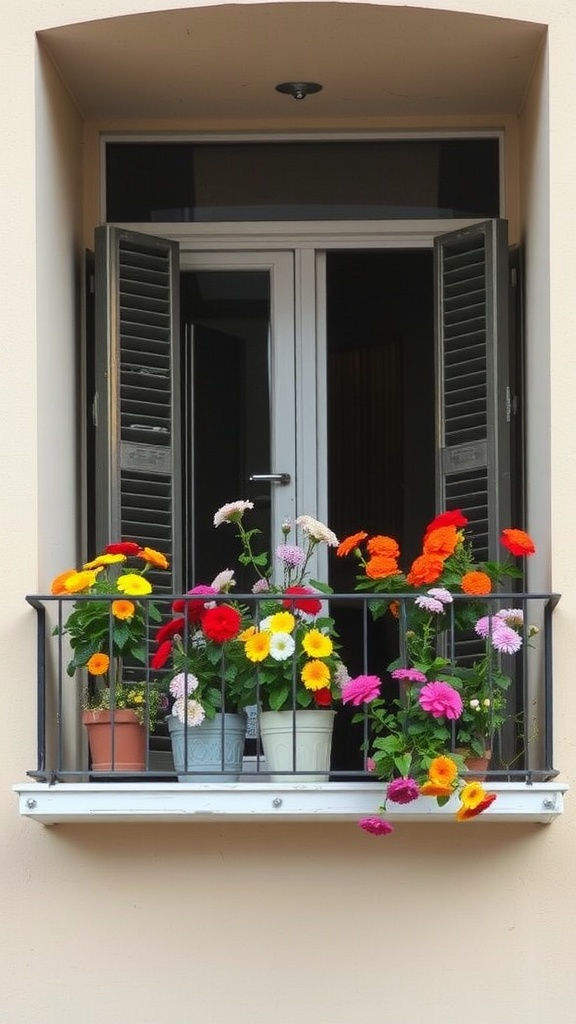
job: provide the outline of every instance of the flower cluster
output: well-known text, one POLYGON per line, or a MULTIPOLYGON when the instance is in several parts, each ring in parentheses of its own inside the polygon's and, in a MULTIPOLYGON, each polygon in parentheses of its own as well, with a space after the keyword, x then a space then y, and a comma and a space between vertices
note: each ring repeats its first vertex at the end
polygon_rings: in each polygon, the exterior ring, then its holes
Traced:
MULTIPOLYGON (((390 612, 399 625, 399 655, 388 667, 390 679, 398 689, 398 696, 377 676, 362 676, 350 681, 343 689, 343 702, 365 709, 352 720, 361 721, 367 713, 371 732, 368 765, 387 785, 386 802, 406 803, 421 796, 434 796, 441 803, 458 791, 462 802, 456 818, 464 821, 489 807, 495 798, 465 774, 466 755, 484 755, 489 749, 492 735, 506 719, 506 691, 512 680, 502 671, 501 656, 516 653, 536 629, 525 627, 523 609, 498 609, 488 598, 504 578, 522 575, 512 563, 476 563, 466 528, 468 520, 459 509, 439 515, 426 528, 421 551, 405 574, 399 566, 400 549, 395 539, 385 536, 369 537, 362 531, 343 540, 336 551, 341 558, 353 553, 359 565, 356 589, 386 596, 372 600, 370 606, 375 618, 390 612), (459 638, 477 642, 466 647, 467 659, 459 659, 459 638)), ((510 554, 520 557, 535 552, 534 542, 523 530, 505 529, 500 541, 510 554)), ((384 834, 392 830, 388 822, 370 818, 362 822, 367 831, 384 834)))

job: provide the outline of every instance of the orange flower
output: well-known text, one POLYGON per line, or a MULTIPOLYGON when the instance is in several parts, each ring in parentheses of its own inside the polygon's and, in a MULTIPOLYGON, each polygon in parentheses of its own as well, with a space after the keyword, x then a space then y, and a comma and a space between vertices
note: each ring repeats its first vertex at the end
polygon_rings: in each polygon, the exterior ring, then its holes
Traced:
POLYGON ((459 534, 454 525, 448 525, 434 530, 428 534, 424 541, 423 548, 424 554, 435 554, 445 558, 452 554, 461 538, 461 534, 459 534))
POLYGON ((434 582, 439 578, 444 568, 444 558, 436 554, 422 554, 415 559, 407 576, 407 582, 413 586, 419 586, 434 582))
POLYGON ((137 557, 144 559, 149 564, 150 564, 156 568, 166 569, 170 566, 168 560, 164 554, 148 547, 145 547, 139 551, 137 557))
POLYGON ((492 589, 492 584, 490 578, 486 573, 479 571, 471 571, 464 574, 461 581, 461 586, 464 593, 472 595, 484 595, 490 593, 492 589))
POLYGON ((453 787, 448 785, 444 785, 439 782, 428 780, 420 786, 419 793, 424 796, 449 797, 453 794, 453 787))
POLYGON ((488 808, 496 799, 496 793, 486 793, 484 798, 473 808, 462 805, 456 814, 456 820, 463 821, 474 817, 478 815, 488 808))
POLYGON ((316 691, 327 688, 330 681, 330 671, 328 667, 325 663, 318 660, 313 660, 306 663, 303 668, 301 674, 301 678, 306 689, 316 691))
POLYGON ((78 572, 74 572, 63 581, 64 593, 80 593, 89 589, 95 582, 98 574, 101 570, 101 567, 91 570, 82 570, 78 572))
POLYGON ((521 530, 515 529, 503 529, 501 537, 501 542, 512 554, 517 556, 530 555, 535 553, 535 545, 532 539, 528 534, 521 530))
POLYGON ((95 653, 90 658, 87 664, 88 672, 93 675, 101 675, 105 673, 109 667, 110 661, 108 655, 101 653, 95 653))
POLYGON ((375 555, 366 563, 365 570, 366 576, 372 579, 381 579, 396 575, 400 572, 398 564, 395 558, 382 555, 375 555))
POLYGON ((452 758, 444 755, 440 755, 431 761, 428 771, 429 780, 442 785, 450 785, 454 783, 458 775, 458 769, 456 764, 452 758))
POLYGON ((76 569, 72 568, 59 574, 53 581, 51 587, 51 593, 55 595, 64 594, 68 592, 65 586, 65 581, 71 576, 76 574, 76 569))
POLYGON ((393 601, 389 603, 388 609, 394 618, 399 618, 400 608, 400 603, 397 601, 393 601))
POLYGON ((375 556, 381 556, 394 559, 398 558, 400 554, 400 550, 397 541, 393 538, 383 535, 378 535, 371 538, 367 544, 367 549, 370 555, 375 556))
POLYGON ((340 557, 346 556, 352 551, 367 537, 367 533, 364 531, 360 531, 345 538, 338 546, 335 554, 340 557))
POLYGON ((136 609, 134 603, 128 600, 123 599, 119 599, 112 602, 112 613, 114 617, 120 620, 128 620, 133 617, 136 609))

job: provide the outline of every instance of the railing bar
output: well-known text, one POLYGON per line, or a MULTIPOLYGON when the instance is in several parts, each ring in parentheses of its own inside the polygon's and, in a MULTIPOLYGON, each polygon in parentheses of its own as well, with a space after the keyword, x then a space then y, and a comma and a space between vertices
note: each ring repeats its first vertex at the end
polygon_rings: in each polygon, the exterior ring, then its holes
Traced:
POLYGON ((34 605, 38 612, 37 625, 37 713, 38 717, 37 726, 37 772, 44 772, 46 768, 46 609, 42 604, 34 605))

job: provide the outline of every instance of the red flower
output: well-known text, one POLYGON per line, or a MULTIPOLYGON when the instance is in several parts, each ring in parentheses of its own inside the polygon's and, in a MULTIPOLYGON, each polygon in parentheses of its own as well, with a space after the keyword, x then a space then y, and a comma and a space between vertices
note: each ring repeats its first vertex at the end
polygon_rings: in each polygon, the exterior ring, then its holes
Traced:
POLYGON ((478 815, 489 807, 496 799, 496 793, 487 793, 484 799, 474 807, 469 807, 461 806, 456 815, 456 819, 460 821, 472 818, 478 815))
POLYGON ((424 541, 431 532, 439 528, 449 526, 453 526, 457 528, 467 526, 468 520, 459 509, 444 512, 436 516, 427 526, 424 536, 424 541))
POLYGON ((155 641, 157 645, 161 645, 164 641, 168 640, 176 634, 184 635, 184 632, 186 623, 184 617, 180 617, 171 620, 162 625, 158 630, 156 634, 155 641))
POLYGON ((172 651, 172 645, 170 640, 165 640, 158 648, 151 660, 151 668, 157 670, 162 669, 166 663, 172 651))
MULTIPOLYGON (((188 621, 192 623, 199 622, 206 609, 206 601, 201 601, 198 597, 194 600, 188 597, 176 599, 172 604, 172 610, 175 614, 184 612, 188 621)), ((218 593, 213 587, 206 585, 200 584, 188 591, 188 594, 207 596, 218 593)))
POLYGON ((236 609, 228 605, 220 605, 206 610, 203 614, 201 622, 203 631, 207 638, 218 643, 223 643, 236 637, 240 629, 241 623, 241 615, 236 609))
POLYGON ((535 553, 535 545, 532 539, 528 534, 521 530, 515 529, 503 529, 501 537, 501 544, 515 556, 531 555, 535 553))
POLYGON ((315 704, 320 707, 330 707, 332 699, 332 695, 329 687, 326 687, 313 692, 315 704))
POLYGON ((122 541, 124 542, 113 543, 106 546, 105 553, 110 554, 122 554, 128 556, 137 555, 140 550, 140 545, 135 542, 129 541, 122 541))
MULTIPOLYGON (((317 615, 321 610, 321 601, 315 596, 311 598, 287 599, 283 600, 283 606, 293 611, 296 609, 312 616, 317 615)), ((294 586, 286 588, 285 594, 295 595, 310 594, 315 595, 315 591, 309 588, 300 586, 294 586)))

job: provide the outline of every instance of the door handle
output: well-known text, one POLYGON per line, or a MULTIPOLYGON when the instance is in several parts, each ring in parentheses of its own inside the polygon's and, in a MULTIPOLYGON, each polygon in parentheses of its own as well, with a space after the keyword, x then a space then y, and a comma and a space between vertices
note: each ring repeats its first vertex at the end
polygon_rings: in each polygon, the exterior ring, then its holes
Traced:
POLYGON ((271 473, 267 474, 251 474, 248 480, 253 483, 258 483, 267 482, 282 485, 288 485, 291 481, 291 477, 289 473, 271 473))

